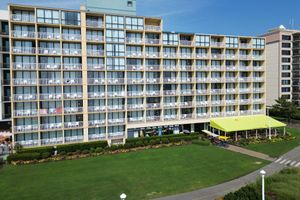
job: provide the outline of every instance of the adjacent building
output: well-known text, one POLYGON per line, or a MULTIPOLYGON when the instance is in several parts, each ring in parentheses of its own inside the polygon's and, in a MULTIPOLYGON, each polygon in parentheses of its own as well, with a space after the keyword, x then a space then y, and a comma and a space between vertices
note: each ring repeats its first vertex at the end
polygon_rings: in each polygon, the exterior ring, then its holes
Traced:
POLYGON ((127 137, 137 137, 147 134, 162 134, 166 131, 177 133, 184 130, 194 131, 204 129, 212 118, 264 114, 266 105, 265 84, 265 39, 260 37, 213 35, 203 34, 168 32, 163 30, 163 19, 120 14, 108 14, 86 10, 71 10, 15 5, 9 6, 8 28, 4 21, 4 38, 9 38, 10 50, 4 54, 10 56, 2 61, 3 81, 2 89, 9 85, 10 90, 6 91, 2 97, 8 97, 9 107, 11 102, 13 141, 26 147, 101 140, 106 140, 110 143, 123 143, 127 137))
POLYGON ((300 58, 299 60, 300 52, 299 50, 300 46, 300 30, 290 30, 281 25, 277 28, 271 30, 262 36, 266 37, 266 64, 267 68, 266 72, 267 80, 266 78, 267 92, 266 90, 267 98, 267 106, 272 106, 279 97, 283 97, 291 101, 294 101, 300 107, 300 76, 299 72, 300 68, 300 58))

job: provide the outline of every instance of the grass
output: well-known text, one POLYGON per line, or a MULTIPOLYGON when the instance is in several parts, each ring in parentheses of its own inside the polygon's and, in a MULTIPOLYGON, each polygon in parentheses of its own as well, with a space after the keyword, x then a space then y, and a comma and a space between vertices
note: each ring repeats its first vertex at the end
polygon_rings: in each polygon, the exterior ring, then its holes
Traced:
POLYGON ((10 200, 11 199, 33 200, 38 199, 49 200, 78 199, 102 199, 106 200, 117 199, 122 192, 126 193, 129 199, 149 199, 162 196, 190 191, 217 184, 242 176, 267 164, 268 162, 237 153, 232 152, 212 146, 188 145, 187 146, 153 149, 137 152, 88 158, 76 160, 46 163, 33 165, 13 166, 6 166, 0 170, 0 199, 10 200))
POLYGON ((278 157, 283 154, 287 152, 300 145, 300 129, 291 128, 287 128, 287 131, 296 137, 296 139, 294 140, 277 142, 271 143, 251 144, 250 144, 244 147, 258 152, 264 153, 272 157, 278 157))

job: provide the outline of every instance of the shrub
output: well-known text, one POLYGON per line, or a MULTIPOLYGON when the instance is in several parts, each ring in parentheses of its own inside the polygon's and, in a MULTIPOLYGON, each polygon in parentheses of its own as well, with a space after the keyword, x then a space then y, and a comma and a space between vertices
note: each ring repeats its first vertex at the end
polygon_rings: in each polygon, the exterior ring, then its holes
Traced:
POLYGON ((41 154, 46 152, 50 154, 51 156, 54 152, 54 147, 52 146, 46 146, 48 147, 44 147, 28 148, 22 149, 22 150, 18 152, 20 153, 39 153, 41 154))
POLYGON ((98 147, 95 149, 95 153, 102 153, 103 152, 103 148, 102 147, 98 147))
POLYGON ((248 185, 241 188, 235 192, 233 194, 232 192, 224 196, 224 200, 260 200, 260 194, 256 191, 254 187, 248 185))
POLYGON ((44 152, 40 154, 42 156, 39 156, 43 159, 45 159, 51 157, 51 154, 48 152, 44 152))
POLYGON ((58 153, 59 152, 64 151, 68 153, 69 152, 76 152, 77 150, 81 151, 86 150, 88 150, 92 148, 96 148, 99 147, 104 148, 108 146, 107 141, 98 141, 94 142, 90 142, 82 143, 71 144, 61 145, 57 146, 58 153))
POLYGON ((161 141, 163 144, 168 144, 169 143, 169 139, 167 138, 162 138, 161 141))
POLYGON ((82 153, 83 154, 89 154, 90 152, 90 151, 86 149, 87 150, 83 150, 82 153))
POLYGON ((135 144, 133 143, 125 143, 124 146, 125 150, 126 149, 134 148, 135 146, 135 144))
POLYGON ((143 141, 137 141, 135 144, 136 147, 140 147, 144 146, 144 145, 143 141))
POLYGON ((58 154, 63 156, 67 154, 66 153, 65 151, 61 151, 61 152, 58 154))
POLYGON ((154 139, 150 140, 149 144, 151 145, 151 146, 160 144, 160 140, 158 139, 154 139))
POLYGON ((90 148, 89 152, 91 153, 95 153, 95 148, 90 148))
POLYGON ((13 161, 25 161, 36 160, 40 159, 40 153, 35 152, 33 153, 20 153, 12 154, 7 157, 7 160, 9 163, 13 161))
POLYGON ((14 149, 18 154, 21 150, 22 152, 23 146, 20 144, 16 143, 14 146, 14 149))
POLYGON ((0 158, 0 167, 5 164, 5 162, 3 158, 1 156, 0 158))

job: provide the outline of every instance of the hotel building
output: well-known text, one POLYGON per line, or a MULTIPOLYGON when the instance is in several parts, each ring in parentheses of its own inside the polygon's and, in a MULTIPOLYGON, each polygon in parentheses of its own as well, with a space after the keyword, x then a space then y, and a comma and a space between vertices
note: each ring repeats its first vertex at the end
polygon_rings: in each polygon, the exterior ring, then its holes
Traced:
POLYGON ((13 141, 26 147, 61 144, 99 140, 106 140, 112 144, 125 142, 126 138, 137 137, 149 130, 154 130, 161 134, 163 128, 168 128, 176 133, 183 130, 196 131, 204 129, 212 118, 265 114, 265 41, 263 37, 231 36, 172 32, 163 31, 163 22, 161 18, 144 17, 120 14, 107 14, 85 10, 82 6, 81 10, 71 10, 15 5, 10 4, 8 10, 8 29, 1 37, 9 39, 9 59, 5 60, 2 68, 4 72, 2 89, 9 85, 9 90, 1 97, 9 97, 11 104, 11 114, 13 141))

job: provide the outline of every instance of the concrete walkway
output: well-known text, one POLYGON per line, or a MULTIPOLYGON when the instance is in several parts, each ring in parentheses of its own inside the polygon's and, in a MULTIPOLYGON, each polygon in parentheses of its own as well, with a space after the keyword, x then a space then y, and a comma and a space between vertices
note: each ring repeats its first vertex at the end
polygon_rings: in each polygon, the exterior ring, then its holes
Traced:
POLYGON ((269 161, 273 162, 274 160, 275 162, 275 158, 270 157, 269 155, 254 151, 243 148, 237 146, 231 145, 230 145, 226 148, 225 149, 236 152, 243 154, 244 154, 254 157, 269 161))
MULTIPOLYGON (((230 192, 236 191, 243 186, 247 185, 247 184, 255 182, 260 177, 259 172, 262 169, 259 169, 247 175, 225 183, 191 192, 160 198, 156 200, 213 200, 217 198, 221 197, 230 192)), ((296 148, 285 154, 274 162, 262 168, 267 172, 267 177, 277 172, 290 165, 291 162, 286 162, 281 163, 281 160, 293 160, 293 162, 299 163, 292 166, 296 167, 300 167, 300 151, 300 146, 296 148)))

